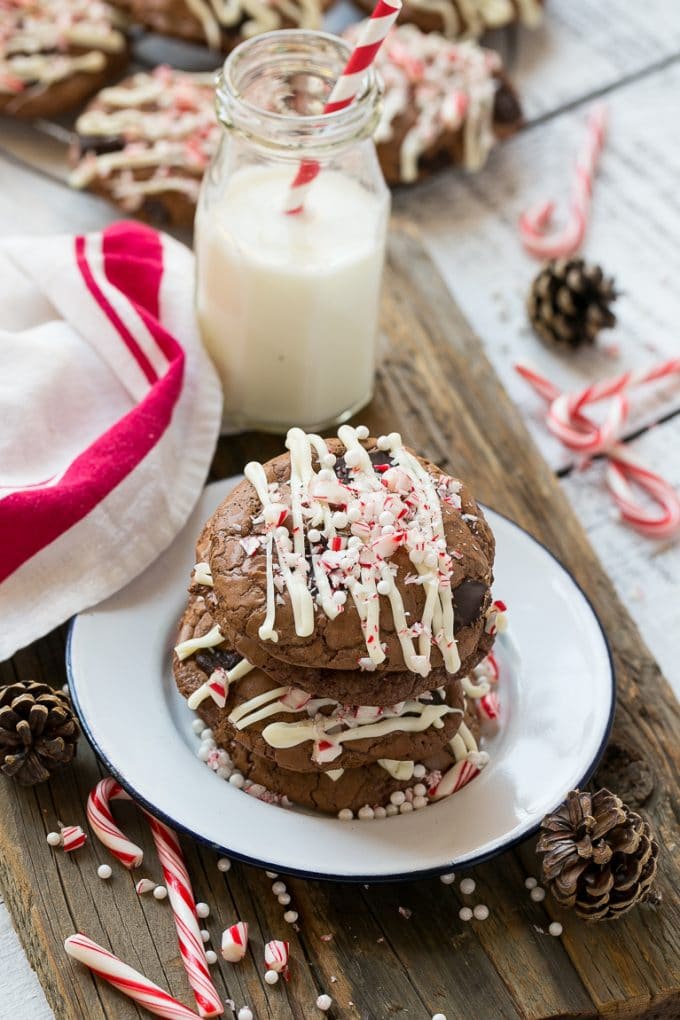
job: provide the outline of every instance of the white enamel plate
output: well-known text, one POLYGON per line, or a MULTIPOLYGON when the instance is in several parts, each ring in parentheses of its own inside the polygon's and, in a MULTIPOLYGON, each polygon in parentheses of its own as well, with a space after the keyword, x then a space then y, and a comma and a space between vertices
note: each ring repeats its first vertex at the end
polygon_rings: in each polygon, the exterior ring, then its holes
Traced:
POLYGON ((227 784, 197 758, 198 739, 190 728, 194 717, 174 687, 171 671, 171 650, 194 558, 194 543, 203 523, 233 484, 234 479, 207 487, 187 525, 169 549, 135 581, 102 604, 74 619, 67 654, 71 694, 86 734, 100 758, 133 797, 171 825, 232 856, 282 873, 351 881, 410 879, 476 863, 503 851, 535 830, 544 814, 592 773, 609 735, 614 705, 614 682, 609 648, 595 613, 575 581, 544 547, 509 520, 489 510, 487 516, 497 538, 494 594, 508 604, 512 638, 496 643, 502 676, 498 689, 502 715, 499 733, 485 744, 492 760, 479 776, 450 798, 413 813, 382 820, 343 822, 331 817, 268 805, 227 784))

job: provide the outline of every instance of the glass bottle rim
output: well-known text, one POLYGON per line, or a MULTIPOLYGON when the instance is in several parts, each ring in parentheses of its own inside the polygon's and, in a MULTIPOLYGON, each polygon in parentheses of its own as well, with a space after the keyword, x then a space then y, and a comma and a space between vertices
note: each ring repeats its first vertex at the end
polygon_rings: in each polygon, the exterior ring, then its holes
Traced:
POLYGON ((229 54, 216 76, 216 107, 218 118, 225 127, 241 134, 262 147, 297 154, 304 152, 327 152, 370 137, 378 124, 383 94, 383 82, 374 65, 366 69, 360 90, 352 103, 343 109, 326 114, 297 114, 266 109, 247 98, 243 93, 243 76, 257 74, 257 56, 273 53, 281 58, 283 54, 299 52, 301 60, 299 73, 310 73, 310 63, 301 61, 304 50, 308 59, 325 48, 326 53, 334 51, 337 57, 337 76, 345 65, 352 49, 347 40, 329 33, 306 29, 284 29, 261 34, 244 41, 229 54))

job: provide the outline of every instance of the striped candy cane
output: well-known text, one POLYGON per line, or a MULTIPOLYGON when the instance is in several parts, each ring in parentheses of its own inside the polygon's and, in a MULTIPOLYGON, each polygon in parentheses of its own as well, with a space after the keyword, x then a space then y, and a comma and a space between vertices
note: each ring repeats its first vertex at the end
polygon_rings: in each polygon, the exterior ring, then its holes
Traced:
POLYGON ((584 239, 591 205, 593 182, 605 140, 607 113, 603 104, 598 104, 589 112, 586 144, 576 163, 573 192, 569 207, 569 216, 565 225, 559 233, 551 235, 547 233, 552 221, 555 205, 552 201, 545 202, 522 214, 519 220, 519 232, 524 247, 530 254, 542 260, 568 256, 580 249, 584 239))
POLYGON ((169 827, 145 812, 154 840, 165 881, 176 927, 180 951, 189 982, 193 990, 200 1016, 212 1017, 223 1014, 223 1006, 210 976, 204 947, 197 918, 193 891, 177 836, 169 827))
MULTIPOLYGON (((223 1006, 210 977, 205 952, 195 911, 195 902, 191 885, 177 837, 173 831, 144 811, 150 826, 163 872, 177 932, 180 951, 189 982, 194 992, 199 1013, 203 1018, 223 1014, 223 1006)), ((112 799, 132 799, 113 778, 109 777, 99 782, 88 798, 87 816, 94 833, 113 855, 128 869, 139 867, 143 859, 143 851, 123 834, 114 821, 110 806, 112 799)))
POLYGON ((621 518, 642 534, 657 538, 668 538, 680 531, 680 498, 669 482, 649 469, 622 444, 614 441, 628 413, 627 388, 669 377, 680 372, 680 359, 671 359, 642 372, 629 373, 595 384, 572 396, 562 394, 551 382, 534 370, 522 365, 515 366, 519 374, 550 404, 547 421, 548 427, 569 448, 590 454, 605 453, 607 457, 606 484, 620 511, 621 518), (609 397, 613 397, 613 407, 603 425, 599 426, 584 415, 583 407, 609 397), (631 482, 646 492, 660 509, 656 512, 650 511, 635 498, 631 482))
POLYGON ((94 973, 150 1012, 169 1020, 197 1020, 197 1015, 154 983, 110 952, 83 934, 74 934, 65 940, 64 947, 68 955, 84 965, 94 973))
MULTIPOLYGON (((360 87, 365 73, 372 63, 402 7, 402 0, 378 0, 370 18, 361 26, 356 44, 341 75, 338 79, 324 108, 323 113, 328 114, 344 109, 353 102, 360 87)), ((302 212, 307 194, 312 183, 319 174, 321 167, 317 160, 308 159, 302 161, 291 185, 285 210, 287 214, 297 214, 302 212)))

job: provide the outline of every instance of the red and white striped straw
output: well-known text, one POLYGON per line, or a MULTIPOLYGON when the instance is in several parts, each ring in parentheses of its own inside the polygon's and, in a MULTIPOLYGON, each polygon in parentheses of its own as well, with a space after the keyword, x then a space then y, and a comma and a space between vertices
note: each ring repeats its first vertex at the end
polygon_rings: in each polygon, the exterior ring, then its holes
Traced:
POLYGON ((201 937, 193 891, 177 836, 169 827, 145 812, 151 829, 160 863, 162 868, 175 923, 180 951, 189 982, 193 990, 199 1014, 203 1017, 213 1017, 224 1013, 224 1007, 210 976, 204 944, 201 937))
POLYGON ((168 1020, 197 1020, 197 1014, 172 997, 160 987, 110 952, 83 934, 75 934, 65 940, 64 947, 68 955, 87 967, 97 976, 101 978, 150 1012, 168 1020))
MULTIPOLYGON (((402 0, 378 0, 370 17, 361 26, 356 44, 341 75, 338 79, 324 108, 323 113, 328 114, 344 109, 353 102, 361 85, 366 71, 372 63, 402 8, 402 0)), ((312 183, 319 174, 321 166, 317 160, 307 159, 301 162, 290 189, 285 210, 286 214, 298 214, 302 212, 307 194, 312 183)))
POLYGON ((605 139, 607 114, 604 104, 597 104, 591 111, 588 118, 586 143, 576 162, 575 177, 568 218, 561 232, 548 234, 555 208, 554 201, 544 202, 522 214, 519 221, 519 232, 524 247, 531 255, 542 260, 569 256, 575 253, 583 243, 588 223, 594 179, 605 139))

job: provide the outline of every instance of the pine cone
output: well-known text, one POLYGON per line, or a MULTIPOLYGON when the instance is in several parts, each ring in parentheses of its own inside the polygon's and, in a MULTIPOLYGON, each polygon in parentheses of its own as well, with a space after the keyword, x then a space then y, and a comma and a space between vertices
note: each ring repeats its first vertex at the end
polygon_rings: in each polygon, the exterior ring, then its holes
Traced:
POLYGON ((24 786, 34 785, 47 780, 53 771, 71 762, 75 756, 80 731, 67 696, 45 684, 34 682, 18 682, 0 688, 0 770, 24 786))
POLYGON ((581 257, 553 259, 545 265, 534 280, 527 301, 527 311, 534 330, 545 342, 575 349, 583 344, 593 344, 600 330, 613 327, 617 320, 610 307, 617 296, 613 280, 605 277, 601 268, 596 265, 588 266, 581 257))
POLYGON ((572 791, 560 807, 543 819, 536 852, 544 855, 542 861, 543 878, 558 903, 564 907, 573 907, 579 916, 593 920, 616 918, 652 895, 652 884, 656 874, 658 846, 647 823, 606 788, 594 793, 572 791))

